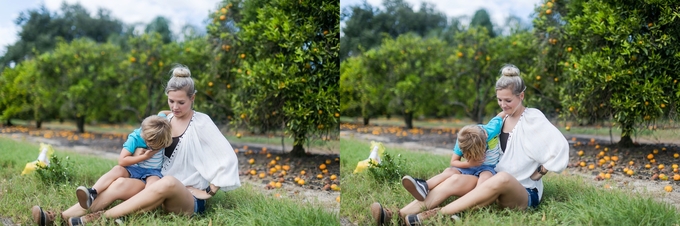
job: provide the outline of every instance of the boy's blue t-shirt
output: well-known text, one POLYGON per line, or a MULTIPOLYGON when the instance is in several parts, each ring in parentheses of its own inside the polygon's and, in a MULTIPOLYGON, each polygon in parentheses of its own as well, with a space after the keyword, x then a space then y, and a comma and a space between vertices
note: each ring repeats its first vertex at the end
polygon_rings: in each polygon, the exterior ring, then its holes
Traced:
MULTIPOLYGON (((134 154, 136 148, 143 148, 148 149, 148 147, 144 140, 141 136, 141 128, 139 128, 130 133, 126 141, 122 146, 132 154, 134 154)), ((140 167, 144 168, 155 169, 161 169, 162 165, 163 157, 163 151, 160 151, 152 157, 146 160, 140 162, 136 164, 140 167)))
MULTIPOLYGON (((488 165, 495 166, 498 162, 501 156, 500 143, 498 136, 500 134, 502 127, 503 120, 500 116, 495 116, 485 125, 479 125, 486 131, 487 135, 487 148, 485 161, 481 165, 488 165)), ((462 150, 459 147, 458 141, 457 140, 454 149, 454 153, 459 156, 463 156, 462 150)))

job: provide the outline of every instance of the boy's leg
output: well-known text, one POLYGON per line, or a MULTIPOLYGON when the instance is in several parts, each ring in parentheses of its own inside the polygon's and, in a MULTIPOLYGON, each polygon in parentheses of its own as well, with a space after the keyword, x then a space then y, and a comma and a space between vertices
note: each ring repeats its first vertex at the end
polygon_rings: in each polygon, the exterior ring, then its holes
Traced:
POLYGON ((441 173, 427 180, 427 184, 430 189, 431 190, 442 182, 450 177, 455 174, 460 174, 461 172, 457 169, 452 167, 448 167, 441 173))
POLYGON ((121 177, 127 178, 131 176, 130 175, 126 168, 122 166, 118 165, 116 165, 108 172, 99 178, 95 184, 91 187, 94 189, 99 193, 104 191, 105 190, 110 186, 113 181, 121 177))
POLYGON ((492 177, 493 175, 493 173, 489 171, 483 171, 479 174, 479 178, 477 182, 477 186, 478 186, 488 179, 492 177))

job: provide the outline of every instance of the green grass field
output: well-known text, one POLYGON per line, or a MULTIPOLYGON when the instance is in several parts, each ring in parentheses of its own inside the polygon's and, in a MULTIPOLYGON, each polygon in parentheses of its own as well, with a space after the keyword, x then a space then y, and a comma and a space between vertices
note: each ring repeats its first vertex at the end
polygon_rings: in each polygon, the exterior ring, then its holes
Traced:
MULTIPOLYGON (((578 176, 557 175, 552 173, 547 175, 544 180, 545 188, 542 201, 538 209, 529 211, 516 211, 487 207, 477 210, 466 211, 461 222, 455 224, 474 225, 676 225, 680 224, 679 212, 669 204, 656 202, 653 198, 619 190, 606 190, 583 183, 583 179, 578 176)), ((400 180, 385 184, 374 181, 368 173, 352 174, 357 162, 366 159, 370 152, 370 143, 349 139, 341 139, 341 172, 343 189, 340 216, 360 225, 368 225, 373 222, 369 210, 370 203, 379 202, 388 207, 401 207, 414 200, 411 196, 401 185, 400 180)), ((428 178, 440 172, 448 165, 450 156, 445 156, 422 153, 387 147, 386 152, 405 160, 402 166, 403 173, 422 178, 428 178)), ((435 225, 450 225, 450 221, 437 221, 435 225)), ((396 226, 397 219, 392 219, 396 226)), ((444 202, 449 203, 453 198, 444 202)))
MULTIPOLYGON (((56 150, 57 157, 71 164, 70 170, 75 175, 71 184, 53 185, 44 184, 38 177, 32 174, 23 176, 20 175, 26 163, 34 161, 40 152, 38 144, 15 141, 7 138, 0 138, 0 177, 4 179, 0 183, 0 218, 9 218, 17 225, 33 225, 30 209, 32 205, 39 205, 46 209, 63 210, 77 202, 75 195, 75 188, 79 185, 92 185, 102 175, 117 163, 111 160, 81 155, 63 150, 56 150)), ((228 192, 220 192, 207 202, 207 209, 204 215, 190 218, 166 213, 160 209, 145 214, 133 214, 125 220, 127 225, 301 225, 337 225, 339 221, 338 214, 325 209, 320 205, 294 200, 284 196, 277 198, 261 193, 255 188, 248 184, 244 184, 241 188, 228 192)))

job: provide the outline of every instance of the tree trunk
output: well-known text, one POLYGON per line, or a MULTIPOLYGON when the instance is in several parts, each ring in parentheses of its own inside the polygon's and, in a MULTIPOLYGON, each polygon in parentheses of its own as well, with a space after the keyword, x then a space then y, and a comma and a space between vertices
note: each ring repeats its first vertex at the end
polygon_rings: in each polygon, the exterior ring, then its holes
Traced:
POLYGON ((77 129, 78 133, 83 133, 85 132, 84 127, 85 121, 85 117, 83 116, 79 117, 76 117, 76 119, 77 129))
POLYGON ((37 129, 41 129, 42 121, 43 120, 36 120, 36 127, 37 129))
POLYGON ((404 118, 405 123, 406 127, 406 129, 412 129, 413 127, 413 113, 409 112, 410 113, 405 113, 404 118))
POLYGON ((305 136, 304 132, 302 135, 295 135, 294 144, 292 151, 291 150, 290 155, 298 157, 303 156, 307 155, 306 154, 304 147, 304 134, 305 136))
POLYGON ((363 117, 363 124, 364 126, 368 126, 369 124, 370 118, 368 117, 363 117))
POLYGON ((633 126, 629 124, 622 124, 622 133, 621 138, 618 144, 621 147, 630 147, 634 145, 634 144, 631 138, 631 135, 633 131, 633 126))

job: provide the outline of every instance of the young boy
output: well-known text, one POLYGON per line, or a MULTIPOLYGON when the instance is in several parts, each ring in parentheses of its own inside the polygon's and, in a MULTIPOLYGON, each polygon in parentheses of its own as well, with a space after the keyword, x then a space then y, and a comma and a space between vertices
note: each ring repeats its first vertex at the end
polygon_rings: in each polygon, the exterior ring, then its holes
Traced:
POLYGON ((134 130, 123 145, 118 161, 118 165, 114 166, 111 170, 99 178, 92 188, 88 188, 84 186, 80 186, 76 189, 76 193, 80 206, 85 209, 88 209, 96 198, 98 193, 102 192, 110 186, 113 181, 121 177, 139 179, 146 183, 147 186, 161 178, 161 169, 163 158, 162 150, 172 143, 170 122, 165 118, 160 116, 149 116, 143 120, 140 128, 134 130))
POLYGON ((478 185, 497 173, 494 169, 500 158, 501 152, 498 136, 500 133, 505 113, 502 112, 493 118, 485 125, 469 125, 462 128, 459 132, 449 168, 446 169, 441 173, 433 177, 426 181, 406 175, 402 179, 402 184, 406 190, 410 192, 417 200, 424 201, 430 189, 435 187, 446 179, 454 174, 460 174, 471 175, 479 177, 477 184, 478 185), (459 161, 463 156, 467 161, 465 162, 459 161))

